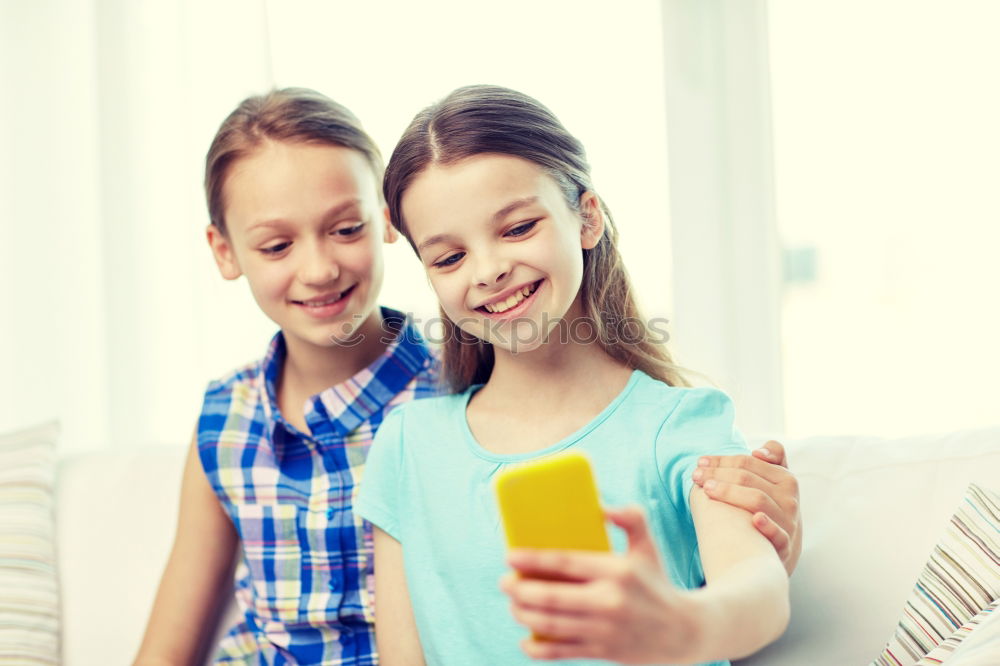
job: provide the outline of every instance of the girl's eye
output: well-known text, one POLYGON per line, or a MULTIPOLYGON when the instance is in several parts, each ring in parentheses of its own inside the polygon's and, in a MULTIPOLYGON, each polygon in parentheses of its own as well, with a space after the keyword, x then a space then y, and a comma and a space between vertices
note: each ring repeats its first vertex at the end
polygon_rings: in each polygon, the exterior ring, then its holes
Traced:
POLYGON ((539 220, 534 220, 516 226, 512 228, 505 233, 506 236, 511 236, 515 237, 524 235, 533 229, 539 220))
POLYGON ((364 227, 364 222, 351 226, 338 228, 334 233, 337 235, 347 237, 356 235, 361 232, 364 227))
POLYGON ((453 265, 457 263, 465 254, 461 252, 457 252, 438 262, 433 263, 433 267, 445 268, 453 265))
POLYGON ((274 245, 262 248, 260 250, 263 254, 268 255, 276 255, 288 248, 292 244, 289 242, 283 242, 274 245))

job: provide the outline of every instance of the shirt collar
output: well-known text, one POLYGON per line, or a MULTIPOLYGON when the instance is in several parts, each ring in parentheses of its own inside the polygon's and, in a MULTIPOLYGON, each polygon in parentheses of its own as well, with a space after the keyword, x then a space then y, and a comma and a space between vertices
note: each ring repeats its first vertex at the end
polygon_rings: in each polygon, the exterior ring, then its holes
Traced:
POLYGON ((275 443, 275 428, 279 423, 285 430, 293 433, 298 431, 287 422, 281 414, 277 398, 277 385, 287 352, 287 348, 282 331, 279 330, 272 338, 264 357, 261 362, 259 380, 263 395, 263 407, 265 414, 269 440, 275 443))
MULTIPOLYGON (((382 307, 383 329, 387 335, 394 332, 395 338, 375 361, 352 377, 312 397, 307 403, 306 420, 316 438, 332 429, 336 435, 345 436, 382 409, 411 382, 413 378, 434 364, 434 358, 424 339, 408 316, 390 308, 382 307)), ((277 385, 287 352, 284 334, 279 330, 272 339, 261 364, 260 379, 264 394, 263 407, 267 418, 270 440, 276 444, 275 431, 278 424, 289 434, 304 436, 281 415, 277 399, 277 385)))
POLYGON ((322 392, 311 401, 314 412, 306 415, 307 421, 314 432, 324 427, 332 427, 335 433, 341 437, 345 436, 377 412, 382 410, 418 375, 430 367, 434 361, 433 355, 410 318, 395 310, 382 307, 383 327, 385 334, 395 336, 381 356, 363 370, 341 383, 322 392))

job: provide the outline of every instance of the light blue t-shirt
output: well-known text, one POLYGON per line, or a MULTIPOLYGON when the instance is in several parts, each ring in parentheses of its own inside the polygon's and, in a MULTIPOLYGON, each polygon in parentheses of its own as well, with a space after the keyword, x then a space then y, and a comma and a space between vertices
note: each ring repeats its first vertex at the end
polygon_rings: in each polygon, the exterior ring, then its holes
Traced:
MULTIPOLYGON (((518 644, 529 632, 512 618, 508 597, 499 590, 499 580, 507 571, 505 542, 492 481, 497 473, 512 465, 571 450, 584 452, 592 462, 602 503, 609 506, 641 504, 646 510, 651 529, 664 557, 664 566, 675 586, 689 589, 705 585, 689 503, 693 471, 701 455, 747 453, 745 443, 734 427, 732 401, 719 390, 674 388, 635 370, 621 393, 585 427, 547 448, 526 454, 500 455, 480 447, 467 425, 466 407, 477 386, 461 394, 425 399, 399 406, 385 419, 372 444, 355 511, 402 543, 407 584, 422 647, 429 665, 502 664, 506 666, 535 663, 522 652, 518 644)), ((625 552, 628 541, 622 531, 612 527, 610 535, 615 552, 625 552)), ((598 663, 582 660, 559 663, 598 663)))

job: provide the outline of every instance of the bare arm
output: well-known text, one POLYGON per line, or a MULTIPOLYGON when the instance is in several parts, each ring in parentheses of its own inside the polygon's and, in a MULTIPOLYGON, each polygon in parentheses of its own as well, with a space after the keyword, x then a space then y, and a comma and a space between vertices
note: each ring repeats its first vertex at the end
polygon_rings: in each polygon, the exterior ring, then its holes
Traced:
POLYGON ((425 663, 414 618, 406 581, 403 562, 403 552, 401 544, 382 530, 375 526, 374 533, 375 567, 376 583, 375 587, 376 637, 380 663, 386 666, 421 666, 425 663))
POLYGON ((707 586, 693 593, 705 615, 699 626, 699 643, 712 648, 700 655, 703 659, 743 657, 753 653, 779 637, 787 626, 790 615, 787 574, 771 543, 748 522, 743 511, 732 506, 709 499, 701 489, 694 487, 691 494, 691 505, 707 586))
POLYGON ((173 547, 160 583, 135 666, 200 663, 226 600, 225 590, 229 587, 238 540, 234 526, 220 504, 201 467, 195 435, 190 446, 183 474, 178 522, 173 547))

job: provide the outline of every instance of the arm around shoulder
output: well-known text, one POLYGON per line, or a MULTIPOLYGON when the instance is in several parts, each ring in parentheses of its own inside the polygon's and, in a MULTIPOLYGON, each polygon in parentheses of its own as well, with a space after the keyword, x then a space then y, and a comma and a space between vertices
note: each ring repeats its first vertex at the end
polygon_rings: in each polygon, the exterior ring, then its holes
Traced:
POLYGON ((178 522, 173 546, 160 583, 141 646, 134 666, 161 664, 193 664, 202 662, 211 637, 227 598, 239 538, 231 521, 224 511, 201 466, 196 434, 191 442, 183 473, 178 522))

